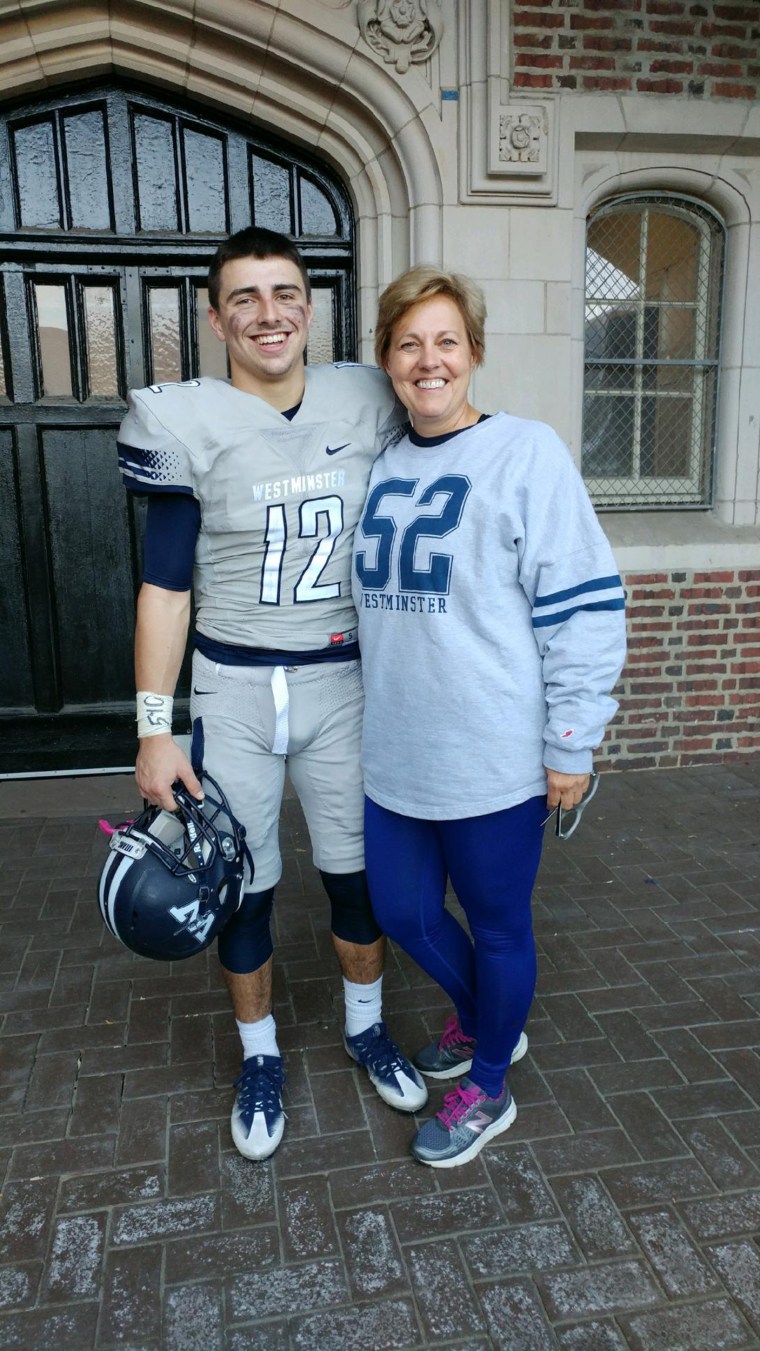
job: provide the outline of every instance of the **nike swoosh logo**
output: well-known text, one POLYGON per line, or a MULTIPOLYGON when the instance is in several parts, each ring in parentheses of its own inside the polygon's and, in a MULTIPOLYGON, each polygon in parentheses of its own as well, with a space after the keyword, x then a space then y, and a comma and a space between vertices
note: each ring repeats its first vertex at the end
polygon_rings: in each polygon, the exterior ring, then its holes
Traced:
POLYGON ((193 687, 193 693, 196 695, 206 695, 216 693, 213 691, 206 691, 198 690, 197 687, 193 687))
POLYGON ((325 448, 327 455, 333 455, 337 453, 341 450, 345 448, 352 443, 343 443, 343 444, 334 448, 329 447, 329 446, 325 448))

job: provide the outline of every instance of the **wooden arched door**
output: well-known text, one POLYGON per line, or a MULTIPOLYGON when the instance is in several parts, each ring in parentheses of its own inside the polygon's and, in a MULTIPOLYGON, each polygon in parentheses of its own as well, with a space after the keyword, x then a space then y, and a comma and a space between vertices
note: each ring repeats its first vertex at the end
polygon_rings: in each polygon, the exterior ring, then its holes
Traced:
POLYGON ((132 88, 111 86, 77 91, 0 113, 0 566, 0 774, 128 765, 135 752, 132 658, 134 603, 140 575, 143 502, 126 500, 117 475, 115 437, 128 387, 224 372, 224 351, 207 330, 205 276, 209 259, 221 238, 251 222, 291 234, 303 250, 314 288, 315 317, 307 356, 313 362, 354 356, 354 267, 352 217, 345 189, 329 170, 259 130, 212 119, 195 108, 166 102, 132 88))

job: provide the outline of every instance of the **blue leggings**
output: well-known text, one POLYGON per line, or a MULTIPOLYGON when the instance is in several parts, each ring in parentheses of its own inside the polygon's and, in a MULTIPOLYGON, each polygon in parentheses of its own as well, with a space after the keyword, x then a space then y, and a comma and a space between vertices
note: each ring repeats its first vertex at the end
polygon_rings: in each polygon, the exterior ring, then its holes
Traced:
POLYGON ((370 892, 377 922, 448 993, 456 1008, 464 1032, 478 1041, 470 1076, 491 1098, 499 1095, 512 1054, 526 1020, 536 985, 536 959, 531 916, 531 895, 540 860, 547 799, 542 795, 500 812, 462 819, 437 821, 400 816, 365 798, 365 855, 370 892), (448 875, 467 918, 472 939, 444 905, 448 875))

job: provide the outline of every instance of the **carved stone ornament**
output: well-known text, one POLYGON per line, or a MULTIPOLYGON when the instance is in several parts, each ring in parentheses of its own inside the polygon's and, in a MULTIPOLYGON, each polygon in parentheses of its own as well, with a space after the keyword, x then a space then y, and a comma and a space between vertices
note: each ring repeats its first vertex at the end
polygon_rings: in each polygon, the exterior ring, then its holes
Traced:
POLYGON ((406 73, 411 63, 421 63, 427 60, 439 45, 443 32, 443 21, 438 0, 358 0, 358 17, 361 33, 367 44, 389 64, 393 63, 400 74, 406 73))
POLYGON ((516 182, 520 179, 541 178, 546 175, 548 167, 549 117, 546 106, 516 102, 506 105, 502 104, 493 109, 490 119, 488 172, 490 177, 504 176, 516 182))
POLYGON ((500 116, 499 135, 499 160, 503 162, 529 164, 537 164, 541 157, 541 144, 545 118, 540 115, 505 113, 500 116))

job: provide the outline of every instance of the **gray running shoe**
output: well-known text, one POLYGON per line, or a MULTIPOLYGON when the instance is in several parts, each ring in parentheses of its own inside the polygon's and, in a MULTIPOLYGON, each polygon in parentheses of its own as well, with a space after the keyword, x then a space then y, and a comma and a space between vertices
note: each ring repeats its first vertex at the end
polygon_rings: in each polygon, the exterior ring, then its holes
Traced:
MULTIPOLYGON (((427 1077, 440 1080, 457 1078, 470 1071, 476 1044, 475 1039, 466 1036, 463 1032, 457 1016, 453 1015, 447 1019, 440 1039, 429 1044, 412 1057, 412 1064, 427 1077)), ((512 1065, 527 1053, 528 1041, 524 1031, 521 1035, 511 1057, 512 1065)))
POLYGON ((437 1079, 459 1078, 470 1069, 475 1048, 475 1039, 464 1035, 457 1015, 452 1015, 447 1019, 440 1040, 432 1042, 412 1057, 412 1064, 427 1077, 437 1079))
POLYGON ((470 1161, 476 1156, 488 1140, 509 1128, 516 1118, 517 1107, 506 1083, 500 1096, 492 1100, 468 1078, 464 1078, 455 1089, 446 1094, 442 1107, 438 1114, 421 1127, 411 1145, 412 1155, 420 1162, 439 1168, 452 1168, 470 1161))

